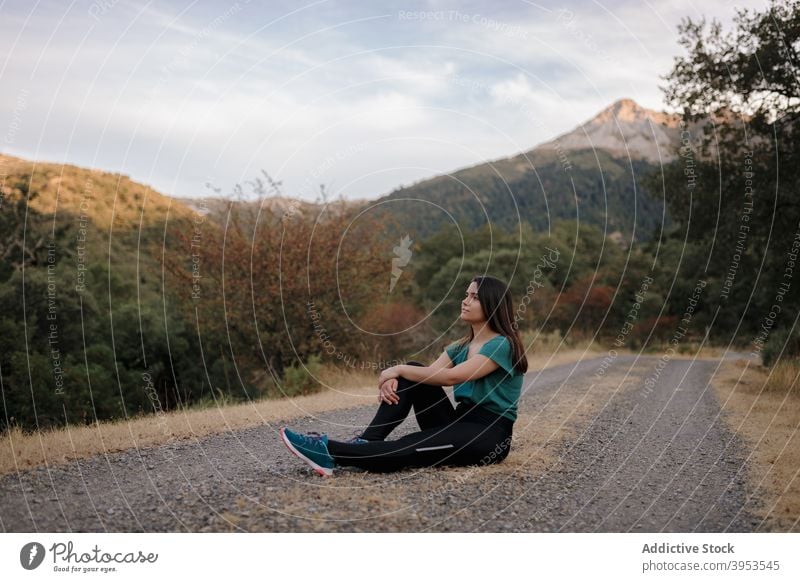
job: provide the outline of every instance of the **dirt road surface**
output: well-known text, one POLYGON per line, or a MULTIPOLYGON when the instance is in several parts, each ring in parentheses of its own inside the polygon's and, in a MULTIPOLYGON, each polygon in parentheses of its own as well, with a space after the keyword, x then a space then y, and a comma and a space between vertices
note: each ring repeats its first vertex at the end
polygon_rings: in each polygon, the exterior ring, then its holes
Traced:
MULTIPOLYGON (((6 532, 279 531, 693 532, 746 532, 760 529, 747 492, 745 452, 741 440, 727 429, 709 381, 720 360, 662 359, 650 356, 620 356, 611 360, 598 358, 527 373, 511 453, 504 463, 489 467, 421 469, 383 475, 351 469, 339 470, 333 478, 321 479, 285 449, 277 435, 278 423, 86 459, 55 467, 42 467, 0 478, 0 529, 6 532), (553 422, 557 409, 559 431, 535 432, 553 422), (579 402, 584 415, 570 414, 579 402)), ((375 408, 367 406, 294 419, 287 423, 295 430, 328 432, 332 437, 345 439, 370 420, 375 408)), ((418 429, 410 417, 390 438, 418 429)))

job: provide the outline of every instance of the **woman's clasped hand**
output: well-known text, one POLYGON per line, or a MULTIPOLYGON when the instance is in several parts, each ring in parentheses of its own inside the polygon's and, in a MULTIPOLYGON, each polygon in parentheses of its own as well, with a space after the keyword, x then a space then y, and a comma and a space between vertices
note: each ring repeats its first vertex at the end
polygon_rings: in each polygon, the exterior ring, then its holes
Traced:
POLYGON ((389 404, 395 404, 399 402, 399 397, 397 393, 397 388, 398 382, 397 378, 392 378, 384 381, 379 387, 379 391, 378 402, 385 402, 389 404))

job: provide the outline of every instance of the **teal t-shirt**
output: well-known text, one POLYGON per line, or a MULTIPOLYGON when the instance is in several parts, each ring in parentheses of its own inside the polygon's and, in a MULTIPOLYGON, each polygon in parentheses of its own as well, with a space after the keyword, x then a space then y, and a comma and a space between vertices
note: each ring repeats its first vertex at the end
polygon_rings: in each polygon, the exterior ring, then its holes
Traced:
MULTIPOLYGON (((515 421, 517 416, 517 408, 522 386, 523 375, 515 371, 512 364, 513 353, 510 342, 504 335, 498 335, 485 343, 477 353, 490 358, 497 363, 499 367, 491 373, 481 378, 465 382, 454 386, 454 398, 457 402, 466 401, 482 405, 491 411, 515 421)), ((460 349, 457 343, 447 347, 446 351, 454 366, 464 362, 467 358, 469 344, 460 349)))

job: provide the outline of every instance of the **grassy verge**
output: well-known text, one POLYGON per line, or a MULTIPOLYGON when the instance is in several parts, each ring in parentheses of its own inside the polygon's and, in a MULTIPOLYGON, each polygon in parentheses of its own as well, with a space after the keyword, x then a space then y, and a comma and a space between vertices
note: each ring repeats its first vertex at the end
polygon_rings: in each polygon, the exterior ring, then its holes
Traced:
POLYGON ((669 353, 670 359, 690 359, 719 358, 725 356, 726 352, 736 351, 736 348, 731 347, 702 345, 698 342, 685 342, 680 344, 670 353, 668 351, 672 346, 668 344, 653 345, 641 350, 641 355, 652 356, 660 356, 669 353))
MULTIPOLYGON (((91 456, 162 445, 176 440, 195 439, 211 434, 235 430, 327 411, 366 405, 377 405, 377 374, 323 366, 319 378, 326 388, 315 394, 282 399, 268 399, 249 402, 143 416, 117 421, 105 421, 86 426, 77 426, 34 432, 28 432, 15 428, 6 431, 0 441, 0 475, 45 465, 56 465, 91 456)), ((547 353, 538 348, 535 353, 529 354, 529 369, 534 370, 598 356, 600 352, 587 345, 587 349, 563 348, 547 353)))
POLYGON ((800 389, 798 385, 800 361, 782 361, 770 370, 741 360, 732 362, 723 362, 712 383, 725 413, 725 418, 731 429, 741 436, 752 453, 748 460, 749 506, 763 521, 758 531, 800 532, 800 418, 800 389))

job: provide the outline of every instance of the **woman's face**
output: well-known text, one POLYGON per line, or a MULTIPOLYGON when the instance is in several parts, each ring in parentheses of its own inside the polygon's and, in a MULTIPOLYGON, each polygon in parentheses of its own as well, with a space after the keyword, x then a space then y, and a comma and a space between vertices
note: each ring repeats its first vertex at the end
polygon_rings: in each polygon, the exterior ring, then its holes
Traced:
POLYGON ((467 288, 465 297, 462 301, 461 310, 461 319, 469 323, 478 323, 486 320, 485 315, 479 300, 477 283, 473 281, 467 288))

